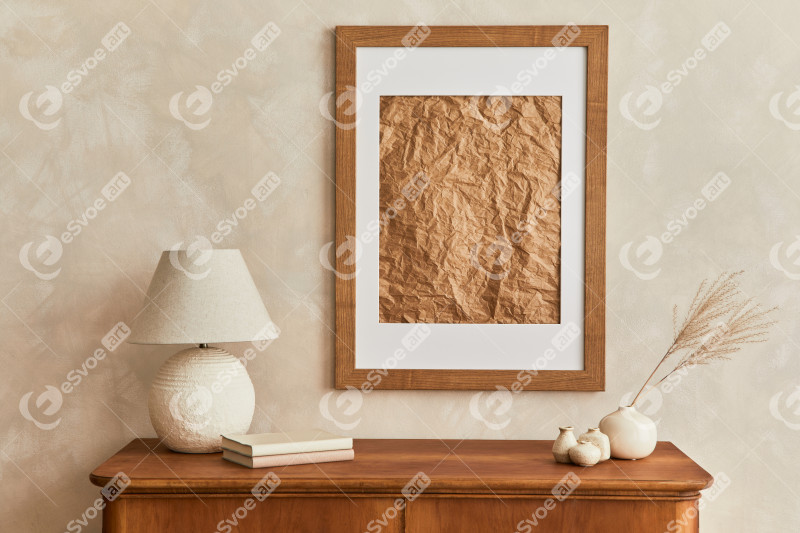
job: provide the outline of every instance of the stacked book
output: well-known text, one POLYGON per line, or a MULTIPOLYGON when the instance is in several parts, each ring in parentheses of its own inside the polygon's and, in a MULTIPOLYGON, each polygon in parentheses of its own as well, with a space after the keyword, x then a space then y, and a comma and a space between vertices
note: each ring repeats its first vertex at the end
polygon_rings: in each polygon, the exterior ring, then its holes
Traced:
POLYGON ((252 468, 261 468, 326 462, 354 460, 353 438, 334 435, 321 430, 313 429, 283 433, 243 434, 239 435, 222 435, 223 459, 252 468))

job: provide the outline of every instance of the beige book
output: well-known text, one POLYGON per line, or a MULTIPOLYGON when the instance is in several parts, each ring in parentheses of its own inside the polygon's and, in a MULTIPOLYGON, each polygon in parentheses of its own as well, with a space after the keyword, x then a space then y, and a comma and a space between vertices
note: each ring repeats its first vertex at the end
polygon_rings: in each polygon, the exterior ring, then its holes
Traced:
POLYGON ((227 449, 223 451, 223 459, 251 468, 262 468, 317 463, 340 461, 348 461, 354 459, 354 450, 352 449, 275 455, 252 457, 246 456, 227 449))

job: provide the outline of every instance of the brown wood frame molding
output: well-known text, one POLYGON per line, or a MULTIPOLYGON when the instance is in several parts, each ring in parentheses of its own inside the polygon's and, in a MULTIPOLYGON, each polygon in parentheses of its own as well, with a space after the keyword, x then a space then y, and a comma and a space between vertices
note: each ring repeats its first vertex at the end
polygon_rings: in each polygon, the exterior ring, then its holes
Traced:
MULTIPOLYGON (((545 370, 536 372, 511 370, 400 369, 380 370, 380 383, 374 384, 377 369, 355 369, 355 265, 348 264, 350 257, 336 257, 336 355, 335 386, 340 389, 348 387, 386 389, 477 390, 493 390, 499 385, 514 390, 569 390, 592 391, 605 390, 605 244, 608 40, 608 26, 578 26, 580 33, 564 45, 587 48, 586 161, 584 344, 584 370, 545 370)), ((572 26, 431 26, 429 35, 418 45, 427 47, 552 47, 554 39, 572 26)), ((336 156, 336 248, 346 243, 355 233, 356 157, 355 106, 337 105, 336 156)), ((358 47, 403 47, 402 39, 415 27, 409 26, 338 26, 336 32, 336 102, 352 101, 352 91, 356 83, 356 51, 358 47)))

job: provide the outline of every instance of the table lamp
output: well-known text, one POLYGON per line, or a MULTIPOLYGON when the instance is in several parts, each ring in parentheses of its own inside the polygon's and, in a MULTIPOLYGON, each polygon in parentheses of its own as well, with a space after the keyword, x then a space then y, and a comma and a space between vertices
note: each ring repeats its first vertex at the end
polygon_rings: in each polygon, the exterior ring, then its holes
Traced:
POLYGON ((220 451, 221 434, 242 434, 249 430, 255 408, 255 397, 253 385, 242 362, 228 352, 208 343, 265 341, 277 338, 278 329, 271 320, 239 249, 215 249, 194 252, 192 256, 185 250, 164 251, 149 285, 142 309, 132 322, 128 342, 135 344, 194 344, 198 346, 177 352, 161 366, 150 389, 148 404, 152 424, 159 438, 173 451, 190 453, 207 453, 220 451))

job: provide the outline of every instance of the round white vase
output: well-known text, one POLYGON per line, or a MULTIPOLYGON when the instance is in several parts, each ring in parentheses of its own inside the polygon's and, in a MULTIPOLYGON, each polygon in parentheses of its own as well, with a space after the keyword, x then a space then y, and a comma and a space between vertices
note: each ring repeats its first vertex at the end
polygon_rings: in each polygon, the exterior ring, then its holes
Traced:
POLYGON ((212 347, 195 347, 178 352, 162 365, 153 381, 148 400, 151 422, 158 436, 166 446, 175 451, 189 453, 207 453, 220 451, 221 434, 243 434, 249 430, 255 408, 255 397, 253 385, 242 363, 227 351, 212 347))
POLYGON ((621 406, 618 410, 604 417, 599 424, 600 431, 609 438, 611 456, 620 459, 641 459, 650 455, 655 448, 657 440, 657 431, 655 423, 648 417, 638 412, 633 406, 621 406))

